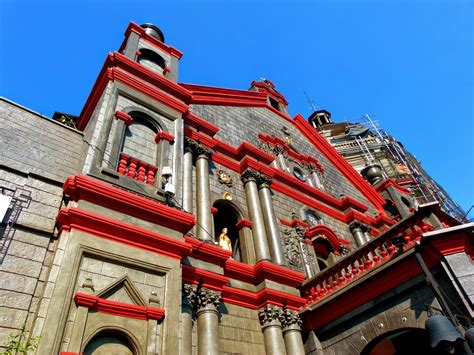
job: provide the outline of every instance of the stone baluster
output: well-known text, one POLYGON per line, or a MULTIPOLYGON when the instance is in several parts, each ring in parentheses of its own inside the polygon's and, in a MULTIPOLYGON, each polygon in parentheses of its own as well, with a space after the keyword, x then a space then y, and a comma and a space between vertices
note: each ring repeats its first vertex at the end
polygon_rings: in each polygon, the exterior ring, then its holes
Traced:
POLYGON ((298 312, 288 309, 284 309, 281 314, 280 319, 283 331, 283 335, 287 354, 290 355, 304 355, 305 353, 304 346, 301 333, 301 328, 302 322, 298 312))
POLYGON ((200 288, 197 292, 197 303, 196 307, 198 341, 198 355, 216 355, 220 354, 219 345, 218 312, 221 300, 221 296, 219 292, 204 288, 200 288))
POLYGON ((257 186, 257 180, 260 175, 256 170, 248 169, 241 174, 241 179, 244 184, 246 195, 250 219, 253 224, 252 230, 255 250, 257 262, 263 260, 271 260, 271 257, 266 236, 266 231, 257 186))
POLYGON ((264 337, 265 348, 267 354, 278 355, 286 355, 285 342, 283 337, 281 324, 280 320, 281 312, 281 308, 268 304, 264 308, 260 309, 259 313, 259 317, 264 337))
POLYGON ((259 194, 267 236, 271 257, 273 262, 278 265, 285 265, 285 259, 279 231, 278 227, 271 194, 270 186, 272 179, 264 175, 260 174, 257 179, 259 194))

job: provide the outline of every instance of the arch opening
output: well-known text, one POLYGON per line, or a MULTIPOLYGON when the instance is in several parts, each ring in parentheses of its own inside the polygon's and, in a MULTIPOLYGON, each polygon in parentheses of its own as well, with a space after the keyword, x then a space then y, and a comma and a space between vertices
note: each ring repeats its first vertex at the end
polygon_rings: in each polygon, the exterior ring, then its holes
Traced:
POLYGON ((230 240, 232 251, 232 257, 237 261, 242 261, 241 245, 239 239, 239 231, 236 226, 236 225, 240 218, 240 213, 230 202, 222 200, 218 200, 212 205, 217 209, 217 213, 214 216, 214 234, 216 238, 216 243, 220 242, 219 241, 219 236, 224 232, 230 240))
POLYGON ((434 354, 433 349, 430 348, 429 343, 428 333, 425 329, 413 328, 401 328, 383 334, 375 338, 365 346, 360 355, 379 355, 412 354, 434 354))
POLYGON ((166 67, 166 62, 164 58, 155 52, 151 50, 143 48, 139 50, 140 54, 140 55, 137 60, 138 62, 149 69, 162 73, 163 69, 167 68, 166 67))
POLYGON ((87 344, 84 349, 83 354, 86 355, 106 355, 111 354, 130 355, 134 355, 138 354, 137 348, 133 342, 125 333, 115 330, 104 330, 95 335, 87 344))

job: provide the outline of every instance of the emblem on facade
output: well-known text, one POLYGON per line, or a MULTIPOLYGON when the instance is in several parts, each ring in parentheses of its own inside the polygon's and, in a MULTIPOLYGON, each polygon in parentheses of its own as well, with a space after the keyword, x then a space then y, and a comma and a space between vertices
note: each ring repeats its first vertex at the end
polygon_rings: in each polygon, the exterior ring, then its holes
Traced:
POLYGON ((229 187, 232 187, 233 183, 231 176, 226 172, 222 170, 220 170, 217 172, 218 182, 229 187))
POLYGON ((291 145, 293 143, 290 132, 287 127, 283 127, 281 131, 284 133, 283 139, 287 145, 291 145))
POLYGON ((226 201, 231 201, 233 198, 232 194, 229 192, 224 192, 222 195, 223 199, 228 200, 226 201))

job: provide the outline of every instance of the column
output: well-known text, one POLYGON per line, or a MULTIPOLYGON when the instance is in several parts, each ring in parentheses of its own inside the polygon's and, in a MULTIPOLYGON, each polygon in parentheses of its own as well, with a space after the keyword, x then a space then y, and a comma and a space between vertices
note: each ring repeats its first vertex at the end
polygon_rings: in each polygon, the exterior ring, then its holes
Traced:
POLYGON ((281 309, 279 307, 268 304, 259 311, 259 317, 264 337, 265 348, 267 354, 278 355, 286 355, 285 347, 280 320, 281 313, 281 309))
POLYGON ((270 253, 266 236, 266 232, 260 202, 256 181, 260 175, 256 170, 248 169, 241 174, 241 179, 244 184, 246 195, 250 219, 252 221, 253 225, 252 231, 257 262, 263 260, 271 260, 270 253))
POLYGON ((196 234, 198 239, 212 243, 214 243, 211 210, 210 193, 209 170, 209 159, 212 153, 210 149, 198 144, 194 144, 194 151, 196 158, 196 202, 197 212, 196 210, 197 217, 196 234))
POLYGON ((218 312, 220 304, 220 293, 206 288, 200 288, 197 293, 197 309, 196 316, 197 314, 198 352, 199 355, 220 355, 219 344, 218 312))
POLYGON ((281 265, 285 265, 285 260, 278 227, 271 194, 270 187, 272 179, 264 175, 260 174, 257 180, 260 200, 262 209, 264 222, 267 235, 270 252, 272 260, 275 264, 281 265))
POLYGON ((188 212, 192 213, 193 205, 193 154, 191 144, 192 146, 192 141, 185 137, 184 153, 183 160, 183 209, 188 212))
POLYGON ((193 318, 193 314, 196 303, 196 286, 187 284, 183 284, 182 295, 182 323, 181 354, 192 355, 192 340, 193 318))
POLYGON ((283 330, 283 334, 287 355, 304 355, 305 353, 304 346, 301 333, 301 328, 302 322, 298 312, 293 310, 285 309, 282 313, 280 318, 283 330))
POLYGON ((358 247, 360 247, 367 243, 366 237, 363 230, 364 226, 358 222, 354 222, 349 226, 350 230, 354 237, 356 243, 358 247))
MULTIPOLYGON (((297 225, 295 228, 296 234, 298 238, 299 243, 304 266, 306 274, 308 279, 313 277, 315 274, 314 267, 317 263, 316 256, 311 254, 308 247, 307 243, 306 234, 306 228, 297 225)), ((313 250, 312 244, 310 244, 313 250)))

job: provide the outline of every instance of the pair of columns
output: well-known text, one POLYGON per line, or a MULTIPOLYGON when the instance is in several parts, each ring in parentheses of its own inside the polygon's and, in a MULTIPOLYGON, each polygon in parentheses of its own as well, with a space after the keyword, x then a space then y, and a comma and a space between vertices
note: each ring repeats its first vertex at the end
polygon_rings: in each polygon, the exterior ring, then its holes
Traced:
POLYGON ((272 179, 252 169, 247 169, 241 175, 241 179, 244 184, 250 220, 254 223, 252 228, 256 257, 256 261, 266 260, 270 260, 279 265, 285 265, 285 260, 275 212, 274 210, 270 187, 272 179))
POLYGON ((267 354, 278 355, 301 355, 305 354, 303 341, 301 334, 301 324, 302 322, 298 312, 288 309, 282 309, 279 307, 268 304, 259 311, 259 317, 263 332, 266 352, 267 354))
POLYGON ((358 222, 354 222, 349 226, 350 230, 354 237, 356 243, 358 247, 360 247, 364 245, 370 241, 372 239, 369 232, 370 230, 368 227, 358 222))
MULTIPOLYGON (((272 199, 270 187, 271 182, 270 178, 252 169, 247 169, 241 176, 245 189, 250 219, 253 223, 253 238, 257 262, 263 260, 270 260, 279 265, 285 265, 285 260, 272 199)), ((212 228, 209 171, 209 161, 212 154, 211 150, 190 139, 186 139, 184 156, 183 189, 183 209, 192 213, 193 205, 193 160, 195 160, 196 170, 196 212, 197 218, 196 233, 197 239, 213 243, 212 228)))
POLYGON ((220 354, 219 345, 219 329, 218 325, 219 315, 219 309, 221 301, 221 293, 204 287, 199 287, 195 285, 184 284, 182 292, 183 296, 183 300, 182 305, 183 309, 182 316, 183 327, 182 340, 182 354, 192 354, 192 331, 194 319, 197 319, 198 353, 200 355, 216 355, 220 354))
MULTIPOLYGON (((192 354, 192 331, 194 319, 197 321, 198 355, 216 355, 220 354, 219 343, 220 339, 219 334, 219 309, 221 301, 221 296, 220 292, 201 287, 195 285, 183 284, 183 316, 182 320, 183 324, 182 343, 182 354, 192 354)), ((278 355, 305 355, 304 346, 301 334, 301 319, 297 311, 290 310, 268 304, 259 311, 259 319, 261 324, 264 337, 265 348, 267 354, 278 355)))

